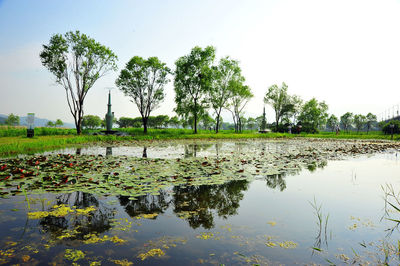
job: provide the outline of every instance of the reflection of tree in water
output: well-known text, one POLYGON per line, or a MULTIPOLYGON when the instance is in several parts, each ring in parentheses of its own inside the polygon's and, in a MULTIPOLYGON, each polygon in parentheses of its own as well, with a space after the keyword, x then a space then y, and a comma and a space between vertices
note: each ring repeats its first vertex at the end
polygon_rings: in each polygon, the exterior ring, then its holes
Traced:
MULTIPOLYGON (((278 174, 268 175, 265 177, 266 183, 267 186, 273 189, 279 188, 280 192, 286 189, 286 184, 285 177, 288 175, 296 175, 300 173, 302 169, 300 168, 296 168, 298 169, 290 169, 290 171, 278 174)), ((314 162, 307 165, 307 169, 311 172, 312 172, 316 171, 317 167, 322 169, 327 165, 327 161, 325 160, 320 160, 315 162, 314 162)))
POLYGON ((237 181, 233 181, 220 185, 209 185, 182 187, 174 187, 173 204, 174 202, 174 212, 178 214, 186 212, 192 212, 189 217, 185 218, 191 227, 195 229, 201 226, 206 229, 214 228, 214 213, 225 219, 229 216, 237 214, 237 210, 240 206, 239 203, 243 198, 243 191, 247 190, 249 182, 245 180, 239 180, 237 181))
POLYGON ((90 215, 70 215, 66 217, 61 217, 49 216, 41 219, 39 223, 42 227, 44 232, 49 233, 53 239, 60 236, 63 230, 70 229, 76 229, 78 233, 69 239, 78 239, 82 240, 84 235, 96 233, 99 234, 108 231, 111 227, 111 220, 115 216, 114 212, 115 208, 110 208, 99 202, 95 196, 91 194, 82 192, 75 192, 73 193, 67 194, 57 197, 56 205, 64 204, 68 206, 76 206, 76 208, 82 209, 93 206, 97 209, 94 211, 90 212, 90 215))
POLYGON ((323 161, 318 161, 317 163, 317 161, 310 163, 307 167, 307 168, 311 173, 316 171, 317 168, 321 168, 322 169, 327 165, 327 161, 325 160, 321 160, 323 161))
POLYGON ((212 144, 186 144, 188 145, 184 145, 184 157, 187 158, 193 157, 197 157, 197 153, 201 151, 204 151, 208 149, 214 145, 212 144))
POLYGON ((271 188, 274 189, 279 188, 280 191, 284 191, 282 190, 286 189, 286 183, 284 177, 287 175, 283 174, 276 174, 272 175, 267 175, 265 179, 266 181, 266 185, 271 188))
POLYGON ((152 195, 148 194, 143 196, 139 196, 136 200, 129 200, 129 196, 120 196, 118 197, 120 204, 124 208, 126 212, 129 216, 134 217, 143 214, 163 213, 167 209, 169 205, 168 193, 166 191, 160 190, 158 195, 152 195))

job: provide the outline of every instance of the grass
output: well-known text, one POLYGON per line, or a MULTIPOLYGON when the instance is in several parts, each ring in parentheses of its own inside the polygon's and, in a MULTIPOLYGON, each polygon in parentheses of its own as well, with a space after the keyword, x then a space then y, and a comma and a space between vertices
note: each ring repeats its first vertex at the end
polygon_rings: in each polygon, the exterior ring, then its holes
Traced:
MULTIPOLYGON (((118 141, 122 141, 126 142, 133 141, 159 140, 180 139, 240 139, 263 138, 292 138, 296 137, 334 139, 391 139, 391 135, 385 135, 381 132, 359 133, 354 132, 346 133, 342 132, 338 135, 332 132, 323 132, 316 134, 305 134, 271 133, 261 134, 255 131, 246 130, 241 133, 236 133, 232 130, 224 130, 217 134, 211 131, 205 130, 199 130, 199 134, 193 134, 193 131, 189 129, 149 129, 147 135, 143 134, 143 129, 139 128, 123 128, 118 130, 126 132, 130 135, 125 137, 84 135, 77 136, 74 129, 50 128, 35 128, 35 138, 26 138, 26 128, 20 127, 0 127, 0 156, 10 156, 20 154, 30 154, 43 151, 62 148, 79 144, 118 141), (23 131, 24 135, 18 135, 23 131)), ((393 140, 400 140, 400 135, 395 135, 393 140)))
MULTIPOLYGON (((36 137, 37 136, 59 135, 76 135, 76 129, 60 128, 41 127, 37 127, 34 129, 36 137)), ((24 126, 0 126, 0 137, 9 137, 26 136, 27 134, 27 128, 24 126)))

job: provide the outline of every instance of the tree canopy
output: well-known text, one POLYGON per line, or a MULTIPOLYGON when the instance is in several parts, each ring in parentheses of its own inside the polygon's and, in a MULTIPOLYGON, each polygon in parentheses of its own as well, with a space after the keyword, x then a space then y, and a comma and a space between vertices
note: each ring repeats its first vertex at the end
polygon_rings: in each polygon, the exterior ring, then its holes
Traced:
POLYGON ((209 46, 203 49, 197 46, 191 50, 190 54, 180 57, 175 63, 176 66, 174 84, 176 108, 175 107, 175 112, 181 116, 188 118, 189 115, 192 115, 194 120, 194 133, 197 133, 197 126, 199 118, 199 114, 203 113, 208 107, 207 95, 210 90, 213 77, 211 66, 215 57, 215 47, 209 46))
POLYGON ((281 122, 282 117, 294 111, 294 106, 289 95, 287 91, 288 90, 288 86, 283 82, 281 87, 279 87, 275 84, 269 87, 267 92, 264 98, 264 102, 267 104, 271 105, 275 113, 276 132, 277 131, 278 131, 280 120, 281 122))
POLYGON ((347 112, 340 117, 340 122, 342 126, 342 128, 346 131, 348 131, 351 127, 353 123, 353 117, 354 119, 353 113, 349 112, 347 112))
POLYGON ((116 84, 120 90, 124 92, 125 95, 130 97, 132 102, 134 102, 138 108, 140 114, 142 118, 144 133, 147 133, 147 125, 148 119, 152 111, 157 108, 164 99, 165 95, 164 90, 165 85, 169 82, 167 75, 170 73, 170 69, 156 57, 151 57, 146 60, 138 56, 134 56, 126 65, 125 69, 122 70, 116 82, 116 84))
POLYGON ((81 133, 81 125, 84 112, 83 106, 85 98, 89 90, 93 86, 96 81, 110 71, 117 69, 116 63, 117 57, 110 49, 102 45, 86 35, 82 34, 78 31, 73 32, 71 31, 63 35, 59 34, 53 35, 50 39, 49 44, 43 45, 43 49, 40 54, 41 62, 55 77, 57 83, 63 86, 66 92, 67 101, 71 114, 73 115, 77 131, 77 135, 81 133))
POLYGON ((244 107, 245 107, 248 102, 253 96, 253 95, 249 86, 243 84, 243 80, 238 80, 233 82, 232 81, 231 87, 232 86, 233 95, 230 99, 228 105, 230 107, 229 111, 232 113, 233 121, 235 125, 235 132, 243 131, 242 130, 242 126, 241 119, 244 107))
POLYGON ((300 115, 298 117, 299 121, 301 121, 302 126, 302 130, 307 131, 312 133, 317 132, 319 127, 327 122, 326 121, 326 120, 328 116, 327 112, 328 108, 327 104, 324 102, 319 102, 314 98, 312 98, 312 99, 305 103, 302 108, 300 115))
POLYGON ((98 116, 94 115, 85 115, 82 120, 82 127, 84 127, 88 129, 95 129, 100 127, 102 123, 102 119, 98 116))
POLYGON ((20 117, 12 113, 10 114, 9 114, 5 121, 5 124, 8 125, 12 126, 16 126, 20 124, 20 117))
POLYGON ((225 108, 228 109, 229 100, 234 96, 234 87, 236 82, 245 81, 241 74, 241 70, 239 66, 238 61, 230 59, 229 57, 225 57, 220 60, 218 65, 213 67, 213 79, 212 86, 209 92, 209 100, 214 111, 216 115, 216 133, 218 133, 220 120, 221 111, 225 108))

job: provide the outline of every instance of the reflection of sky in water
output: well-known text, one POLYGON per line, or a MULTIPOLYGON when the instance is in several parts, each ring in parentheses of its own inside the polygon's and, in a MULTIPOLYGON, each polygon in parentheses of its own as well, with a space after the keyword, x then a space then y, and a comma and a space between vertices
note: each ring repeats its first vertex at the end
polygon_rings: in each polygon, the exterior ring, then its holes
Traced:
MULTIPOLYGON (((283 190, 267 186, 268 182, 260 180, 251 182, 237 181, 218 186, 180 187, 170 188, 159 196, 148 196, 132 201, 125 197, 109 197, 87 198, 91 203, 95 202, 103 215, 110 215, 110 219, 127 218, 135 224, 130 231, 122 232, 107 228, 105 233, 111 235, 116 234, 120 237, 129 240, 128 244, 118 246, 108 243, 93 245, 83 245, 79 241, 63 240, 48 251, 42 248, 44 242, 38 246, 39 252, 30 256, 45 261, 52 261, 54 257, 66 248, 74 248, 88 252, 88 257, 101 254, 104 265, 113 264, 106 258, 125 259, 137 263, 172 265, 206 262, 218 264, 223 263, 227 265, 245 263, 242 256, 233 253, 238 252, 247 257, 258 255, 268 259, 272 264, 281 263, 288 264, 313 262, 326 264, 325 257, 337 264, 343 263, 334 256, 342 253, 352 258, 353 250, 363 257, 369 251, 376 252, 372 247, 364 248, 359 243, 373 242, 377 244, 387 236, 386 230, 395 223, 382 218, 384 205, 382 185, 392 184, 396 191, 400 191, 400 163, 395 154, 386 153, 373 156, 363 156, 342 161, 329 161, 325 168, 313 171, 303 170, 297 175, 286 176, 278 182, 286 183, 283 190), (142 262, 136 258, 150 239, 154 242, 164 236, 186 239, 186 244, 175 243, 176 247, 164 249, 168 257, 156 260, 149 259, 142 262), (312 252, 311 247, 318 245, 315 238, 318 234, 317 218, 310 203, 315 199, 320 208, 324 219, 329 214, 326 243, 323 231, 320 248, 329 253, 312 252), (270 248, 265 245, 267 235, 273 237, 274 242, 292 241, 298 244, 296 249, 270 248), (196 210, 199 217, 179 219, 176 212, 196 210), (222 236, 220 240, 212 239, 204 240, 195 237, 204 232, 210 232, 217 236, 222 236), (139 214, 159 212, 157 219, 135 219, 139 214), (357 227, 353 231, 348 228, 356 223, 357 227), (361 220, 351 219, 352 216, 361 220)), ((39 220, 26 220, 25 212, 26 206, 23 195, 9 199, 1 199, 1 228, 0 232, 3 248, 5 241, 10 240, 34 243, 43 237, 48 238, 50 230, 57 236, 58 228, 49 225, 43 226, 39 220)), ((110 224, 108 219, 90 221, 100 227, 110 224)), ((399 234, 395 231, 387 241, 397 244, 399 234)), ((85 202, 71 196, 66 202, 72 204, 85 202)), ((48 208, 45 203, 37 201, 35 207, 48 208)), ((384 256, 381 251, 378 255, 382 261, 384 256)), ((100 230, 92 227, 85 230, 100 230)), ((98 213, 93 217, 104 217, 98 213)), ((55 197, 46 195, 47 200, 55 197)), ((393 218, 400 218, 395 212, 393 218)), ((69 197, 63 195, 64 201, 69 197)), ((74 223, 69 219, 69 225, 74 223)))
POLYGON ((104 155, 122 156, 124 155, 138 157, 142 157, 145 149, 148 158, 171 158, 194 157, 219 156, 225 156, 234 153, 246 153, 258 151, 261 149, 271 152, 285 152, 296 147, 296 142, 292 143, 287 140, 283 141, 267 140, 243 140, 239 141, 235 140, 211 141, 203 141, 199 141, 157 142, 156 145, 140 146, 124 146, 108 147, 104 146, 102 147, 96 146, 77 148, 68 148, 44 153, 47 154, 56 154, 60 153, 67 154, 76 154, 78 150, 83 155, 104 155))

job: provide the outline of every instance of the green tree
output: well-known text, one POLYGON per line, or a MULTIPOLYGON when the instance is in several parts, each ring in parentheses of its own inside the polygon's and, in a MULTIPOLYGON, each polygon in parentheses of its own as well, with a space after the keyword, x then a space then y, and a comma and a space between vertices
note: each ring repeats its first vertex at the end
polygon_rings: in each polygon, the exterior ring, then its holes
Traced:
POLYGON ((242 130, 242 125, 241 121, 242 113, 244 108, 248 102, 253 96, 253 95, 249 86, 245 85, 244 85, 242 80, 239 80, 232 82, 231 87, 232 85, 233 96, 229 100, 228 106, 231 108, 229 110, 232 114, 233 120, 235 127, 235 132, 241 132, 242 130))
POLYGON ((175 128, 178 128, 181 124, 181 123, 178 117, 176 116, 174 116, 170 118, 169 123, 168 121, 169 126, 171 126, 175 128))
POLYGON ((82 120, 82 127, 89 129, 94 129, 100 127, 102 124, 102 120, 99 116, 93 115, 85 115, 82 120))
POLYGON ((368 113, 366 117, 366 121, 367 133, 368 134, 372 126, 377 123, 377 116, 371 113, 368 113))
POLYGON ((203 129, 207 130, 213 127, 213 125, 216 125, 216 121, 207 113, 206 113, 200 118, 200 122, 203 128, 203 129))
POLYGON ((326 123, 326 120, 328 116, 327 112, 328 108, 327 104, 324 102, 319 102, 314 98, 312 98, 312 99, 305 103, 302 108, 300 115, 298 117, 299 121, 301 121, 302 126, 302 130, 314 133, 318 131, 318 128, 322 125, 326 123))
POLYGON ((345 130, 347 132, 349 131, 353 123, 353 113, 349 112, 347 112, 340 117, 340 122, 342 126, 343 130, 345 130))
POLYGON ((117 57, 110 49, 102 45, 84 34, 82 34, 78 31, 73 32, 71 31, 63 35, 57 33, 51 37, 48 45, 43 45, 43 49, 40 54, 41 62, 56 78, 56 82, 64 87, 66 93, 67 101, 70 111, 74 118, 77 134, 81 134, 82 121, 84 114, 84 100, 89 90, 100 77, 104 76, 107 72, 117 69, 116 63, 117 57))
POLYGON ((292 123, 295 124, 297 123, 297 119, 302 109, 303 105, 303 100, 297 95, 292 95, 294 96, 289 96, 289 101, 291 105, 292 108, 289 108, 289 112, 287 113, 288 119, 291 118, 292 118, 292 123))
POLYGON ((48 127, 54 127, 55 125, 55 123, 51 121, 48 121, 46 125, 48 127))
POLYGON ((287 89, 288 91, 288 86, 283 82, 281 87, 279 87, 275 84, 269 87, 267 92, 264 98, 264 102, 267 104, 271 105, 275 113, 276 129, 276 131, 278 131, 280 120, 281 122, 282 117, 294 111, 294 106, 291 102, 291 98, 288 94, 287 89))
POLYGON ((55 123, 56 128, 57 127, 60 127, 64 125, 63 121, 61 119, 57 119, 55 123))
POLYGON ((255 118, 249 117, 247 120, 247 129, 252 130, 256 129, 257 125, 257 122, 255 118))
POLYGON ((118 121, 116 122, 120 128, 123 128, 134 127, 134 120, 133 118, 125 117, 120 117, 118 121))
POLYGON ((233 97, 234 93, 233 88, 235 81, 243 81, 244 79, 241 75, 241 70, 238 61, 230 59, 229 57, 224 57, 220 61, 217 67, 213 67, 213 71, 214 77, 212 83, 212 87, 209 93, 210 102, 213 109, 216 115, 216 133, 218 133, 221 112, 224 108, 228 108, 229 99, 233 97))
POLYGON ((157 128, 167 127, 169 120, 169 116, 167 115, 159 115, 154 117, 154 127, 157 128))
POLYGON ((5 121, 5 124, 8 125, 12 126, 16 126, 20 124, 20 117, 11 113, 11 115, 10 113, 5 121))
POLYGON ((125 69, 122 70, 116 82, 116 84, 125 95, 131 97, 131 101, 135 103, 139 110, 142 120, 145 135, 147 132, 148 119, 152 111, 157 108, 164 99, 165 95, 164 90, 165 86, 169 81, 167 76, 170 73, 170 69, 156 57, 151 57, 146 60, 138 56, 134 56, 126 65, 125 69))
POLYGON ((327 127, 331 129, 333 133, 334 130, 335 132, 337 125, 338 127, 339 122, 338 118, 333 114, 331 114, 327 120, 327 127))
POLYGON ((175 63, 176 66, 174 83, 175 97, 175 101, 177 105, 175 109, 176 113, 187 118, 191 115, 194 120, 194 133, 197 134, 197 124, 199 119, 199 115, 205 111, 208 107, 207 95, 210 90, 213 73, 211 66, 215 57, 215 47, 209 46, 203 49, 197 46, 192 49, 190 54, 180 57, 175 63))
POLYGON ((366 116, 359 114, 355 115, 354 116, 354 123, 357 130, 357 132, 358 134, 360 130, 365 126, 366 122, 366 116))

